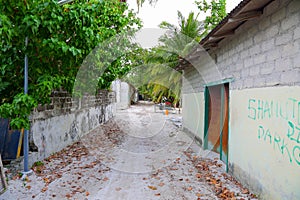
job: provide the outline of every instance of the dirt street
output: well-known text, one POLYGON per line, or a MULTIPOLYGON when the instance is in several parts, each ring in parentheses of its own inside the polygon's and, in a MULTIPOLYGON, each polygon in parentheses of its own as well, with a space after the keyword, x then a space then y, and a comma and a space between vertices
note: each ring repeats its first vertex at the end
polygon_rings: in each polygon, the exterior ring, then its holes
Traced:
POLYGON ((8 190, 0 196, 0 199, 12 200, 17 199, 78 199, 121 200, 160 199, 166 200, 197 199, 257 199, 257 198, 225 172, 225 164, 219 160, 217 154, 202 150, 199 146, 178 127, 181 119, 180 115, 171 112, 167 116, 160 112, 154 112, 154 106, 148 104, 131 106, 130 110, 119 110, 115 119, 92 131, 79 141, 33 166, 34 173, 25 180, 21 180, 18 174, 8 174, 10 178, 8 190))

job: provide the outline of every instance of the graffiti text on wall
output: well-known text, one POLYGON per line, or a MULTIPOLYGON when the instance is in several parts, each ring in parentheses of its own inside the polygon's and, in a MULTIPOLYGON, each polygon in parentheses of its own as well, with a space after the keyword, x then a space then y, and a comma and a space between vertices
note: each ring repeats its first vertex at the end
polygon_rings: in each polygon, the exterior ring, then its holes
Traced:
POLYGON ((300 100, 292 98, 288 98, 285 102, 272 100, 250 99, 248 101, 248 118, 257 121, 263 122, 264 119, 281 119, 286 123, 287 127, 285 132, 279 133, 275 131, 271 131, 270 127, 266 127, 263 125, 258 125, 258 139, 263 140, 270 143, 273 147, 273 149, 279 150, 281 154, 288 158, 291 163, 295 162, 296 164, 300 165, 300 100))

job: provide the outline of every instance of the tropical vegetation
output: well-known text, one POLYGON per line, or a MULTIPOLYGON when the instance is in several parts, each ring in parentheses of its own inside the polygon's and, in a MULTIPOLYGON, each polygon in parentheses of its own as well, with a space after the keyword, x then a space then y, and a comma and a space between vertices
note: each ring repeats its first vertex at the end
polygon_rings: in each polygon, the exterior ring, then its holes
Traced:
MULTIPOLYGON (((0 117, 11 118, 11 125, 17 128, 25 127, 29 127, 28 115, 32 109, 40 103, 44 104, 49 100, 49 96, 54 89, 61 89, 72 92, 77 73, 83 62, 96 46, 102 43, 112 37, 125 32, 134 32, 140 28, 140 21, 133 12, 129 10, 126 3, 122 3, 116 0, 105 1, 91 0, 75 0, 71 3, 63 5, 59 5, 56 0, 28 0, 24 1, 14 0, 8 1, 0 0, 0 58, 1 62, 0 67, 0 117), (24 68, 24 58, 26 54, 28 56, 29 64, 29 91, 28 95, 23 94, 24 68), (24 43, 28 38, 28 44, 24 43)), ((99 79, 101 79, 99 88, 108 88, 110 81, 130 70, 122 62, 123 58, 119 58, 110 65, 99 79)), ((110 52, 119 51, 119 49, 110 52)))
MULTIPOLYGON (((167 97, 175 106, 180 100, 181 87, 182 77, 181 72, 179 72, 174 69, 179 65, 179 61, 189 55, 195 47, 197 47, 200 40, 206 36, 226 15, 226 0, 213 0, 209 3, 205 0, 201 0, 195 2, 199 10, 198 14, 191 12, 186 19, 179 10, 178 13, 178 26, 164 21, 160 24, 160 28, 165 29, 166 32, 159 40, 161 44, 151 49, 147 52, 147 56, 142 55, 147 67, 143 66, 144 72, 144 80, 152 80, 147 83, 140 84, 139 92, 157 102, 161 102, 163 97, 167 97), (201 13, 207 13, 208 11, 209 15, 203 21, 199 21, 198 18, 201 13)), ((152 1, 149 3, 154 3, 157 1, 152 1)), ((142 4, 144 1, 140 1, 142 4)))
MULTIPOLYGON (((29 122, 28 117, 33 108, 40 104, 47 104, 52 91, 57 89, 66 90, 71 93, 82 92, 95 93, 95 89, 109 88, 112 81, 126 75, 126 80, 135 83, 141 93, 159 103, 163 97, 168 97, 175 105, 180 101, 181 73, 173 69, 179 64, 179 60, 187 56, 205 35, 216 26, 219 21, 226 15, 225 8, 226 0, 212 0, 211 4, 204 0, 196 1, 199 11, 210 13, 203 22, 198 20, 199 14, 190 13, 186 19, 178 10, 178 25, 174 25, 164 21, 160 24, 160 28, 165 29, 166 33, 160 39, 160 45, 150 49, 142 49, 131 41, 131 36, 141 28, 141 22, 133 11, 129 10, 127 4, 116 0, 105 1, 93 0, 76 0, 60 6, 56 0, 30 0, 22 1, 16 0, 8 1, 0 0, 0 75, 0 117, 11 119, 11 125, 15 128, 29 128, 29 122), (23 94, 24 78, 24 60, 26 54, 29 61, 29 89, 28 94, 23 94)), ((146 0, 137 0, 138 7, 146 0)), ((148 0, 153 4, 158 0, 148 0)))

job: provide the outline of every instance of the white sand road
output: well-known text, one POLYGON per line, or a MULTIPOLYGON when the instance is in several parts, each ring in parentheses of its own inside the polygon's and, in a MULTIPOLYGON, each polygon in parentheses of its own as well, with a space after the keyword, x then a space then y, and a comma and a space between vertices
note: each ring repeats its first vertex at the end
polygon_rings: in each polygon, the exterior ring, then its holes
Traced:
POLYGON ((23 181, 10 173, 9 187, 5 193, 1 195, 0 199, 6 199, 10 200, 21 199, 69 199, 130 200, 163 199, 167 200, 184 199, 256 199, 254 195, 236 181, 229 175, 225 173, 225 164, 217 158, 217 154, 202 150, 194 140, 181 131, 180 127, 175 126, 172 119, 180 119, 180 115, 171 113, 167 116, 160 112, 154 112, 153 105, 145 104, 132 106, 128 109, 118 111, 115 119, 97 128, 74 144, 42 161, 43 165, 34 167, 34 172, 27 180, 23 181))

